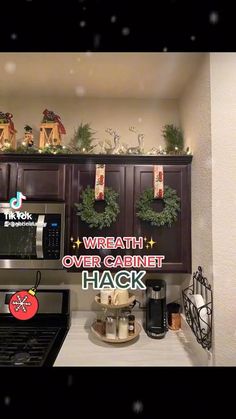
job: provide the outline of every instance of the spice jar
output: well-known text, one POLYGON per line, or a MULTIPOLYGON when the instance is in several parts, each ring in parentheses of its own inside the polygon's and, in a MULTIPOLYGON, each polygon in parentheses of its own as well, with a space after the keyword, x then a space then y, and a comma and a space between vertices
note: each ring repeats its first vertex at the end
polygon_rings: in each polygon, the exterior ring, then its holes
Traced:
POLYGON ((128 318, 128 332, 129 336, 133 335, 135 332, 135 316, 133 315, 129 315, 128 318))
POLYGON ((179 330, 181 327, 181 322, 180 305, 176 303, 170 303, 167 305, 168 319, 168 323, 169 329, 174 330, 179 330))
POLYGON ((127 316, 123 315, 119 317, 118 330, 118 335, 119 339, 126 339, 128 336, 128 320, 127 316))
POLYGON ((107 316, 106 319, 106 338, 111 339, 116 339, 116 318, 113 316, 107 316))

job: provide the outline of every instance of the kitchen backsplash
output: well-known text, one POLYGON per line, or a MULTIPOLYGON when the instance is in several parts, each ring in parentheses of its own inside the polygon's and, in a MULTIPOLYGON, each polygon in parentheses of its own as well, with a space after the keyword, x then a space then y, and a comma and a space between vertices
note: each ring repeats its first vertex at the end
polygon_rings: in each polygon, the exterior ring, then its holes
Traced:
MULTIPOLYGON (((83 290, 81 286, 81 273, 67 273, 64 271, 42 270, 42 275, 41 288, 67 288, 71 290, 71 306, 72 310, 97 310, 98 306, 94 301, 94 297, 98 292, 90 288, 87 290, 83 290)), ((0 288, 22 288, 32 286, 35 280, 35 271, 26 270, 0 270, 0 288)), ((186 274, 147 274, 145 278, 156 278, 165 279, 167 283, 167 303, 173 301, 179 300, 181 295, 181 283, 190 277, 190 276, 186 274)), ((134 292, 137 298, 143 305, 145 292, 138 290, 134 292)))

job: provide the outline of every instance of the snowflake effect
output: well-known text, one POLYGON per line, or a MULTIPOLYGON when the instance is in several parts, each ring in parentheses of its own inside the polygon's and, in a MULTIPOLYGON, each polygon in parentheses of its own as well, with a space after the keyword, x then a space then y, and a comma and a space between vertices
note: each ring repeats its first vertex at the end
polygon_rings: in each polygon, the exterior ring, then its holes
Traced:
POLYGON ((14 74, 16 70, 16 63, 11 61, 10 61, 6 62, 6 63, 4 67, 5 71, 9 74, 14 74))
POLYGON ((94 48, 98 48, 100 44, 101 39, 101 35, 99 34, 95 34, 94 37, 93 41, 94 47, 94 48))
POLYGON ((83 28, 86 26, 86 22, 84 21, 80 21, 80 27, 83 28))
POLYGON ((73 384, 73 379, 72 375, 68 375, 67 384, 68 387, 71 387, 73 384))
POLYGON ((209 19, 210 23, 214 25, 218 23, 219 19, 219 15, 218 12, 214 11, 212 11, 209 16, 209 19))
POLYGON ((196 36, 194 35, 193 35, 190 37, 191 41, 195 41, 196 40, 196 36))
POLYGON ((143 403, 140 401, 138 400, 134 402, 132 408, 135 413, 138 414, 142 413, 143 409, 143 403))
POLYGON ((84 86, 78 85, 77 87, 76 85, 75 91, 76 95, 82 97, 80 96, 84 96, 86 94, 86 90, 84 86))
POLYGON ((16 297, 18 301, 13 301, 12 304, 16 306, 15 308, 15 312, 17 312, 21 310, 25 313, 27 312, 26 306, 31 306, 32 304, 31 302, 27 302, 28 297, 27 295, 22 298, 18 295, 16 295, 16 297))
POLYGON ((12 40, 16 40, 18 36, 17 35, 16 33, 12 33, 10 37, 11 37, 12 40))
POLYGON ((130 29, 127 27, 122 28, 122 32, 121 30, 123 36, 128 36, 130 33, 130 29))
POLYGON ((5 406, 9 406, 11 402, 11 398, 9 396, 5 396, 4 398, 4 402, 5 406))
POLYGON ((111 21, 111 23, 115 23, 117 19, 118 18, 114 15, 110 17, 112 18, 110 19, 111 21))

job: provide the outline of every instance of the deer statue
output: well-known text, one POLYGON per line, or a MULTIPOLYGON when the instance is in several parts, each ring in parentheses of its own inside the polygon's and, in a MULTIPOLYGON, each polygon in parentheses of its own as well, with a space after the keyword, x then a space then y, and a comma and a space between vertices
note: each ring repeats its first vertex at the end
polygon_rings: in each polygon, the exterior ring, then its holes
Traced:
POLYGON ((109 133, 112 137, 113 135, 114 147, 111 146, 110 148, 104 147, 107 154, 117 154, 119 153, 120 145, 120 135, 116 132, 118 131, 114 131, 110 128, 106 129, 105 132, 109 133))
POLYGON ((130 127, 129 129, 130 131, 135 133, 138 134, 138 146, 133 147, 129 147, 127 150, 127 153, 130 154, 142 154, 144 150, 143 151, 144 141, 144 134, 138 133, 136 129, 134 127, 130 127))

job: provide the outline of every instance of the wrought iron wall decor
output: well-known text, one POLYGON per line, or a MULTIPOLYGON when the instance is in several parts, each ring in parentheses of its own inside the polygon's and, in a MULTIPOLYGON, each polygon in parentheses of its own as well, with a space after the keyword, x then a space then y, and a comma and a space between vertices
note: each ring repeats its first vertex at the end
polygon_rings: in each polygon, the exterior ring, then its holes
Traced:
POLYGON ((203 267, 199 266, 197 271, 193 275, 193 281, 191 285, 183 290, 182 294, 183 296, 183 302, 186 320, 193 332, 196 338, 198 343, 205 349, 210 349, 212 345, 212 291, 211 286, 206 278, 202 275, 202 268, 203 267), (199 294, 203 300, 203 305, 196 304, 197 298, 200 300, 199 294))

